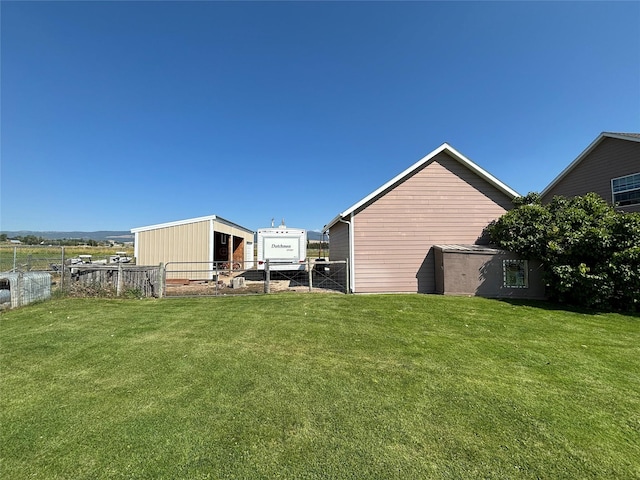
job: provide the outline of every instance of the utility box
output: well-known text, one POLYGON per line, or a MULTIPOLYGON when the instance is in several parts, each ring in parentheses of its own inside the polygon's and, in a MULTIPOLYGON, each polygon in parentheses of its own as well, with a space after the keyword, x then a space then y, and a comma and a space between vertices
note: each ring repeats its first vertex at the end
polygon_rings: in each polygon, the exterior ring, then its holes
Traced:
POLYGON ((544 273, 540 261, 522 259, 514 253, 481 245, 455 245, 437 245, 433 246, 435 265, 435 273, 436 293, 447 295, 467 295, 494 298, 533 299, 545 299, 545 292, 544 273))

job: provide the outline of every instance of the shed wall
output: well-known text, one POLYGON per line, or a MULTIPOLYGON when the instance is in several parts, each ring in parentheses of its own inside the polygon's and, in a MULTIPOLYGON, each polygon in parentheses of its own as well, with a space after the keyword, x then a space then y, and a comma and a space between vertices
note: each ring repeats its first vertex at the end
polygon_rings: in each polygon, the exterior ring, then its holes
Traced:
POLYGON ((361 293, 388 292, 410 292, 435 293, 435 267, 432 245, 444 243, 476 243, 481 237, 485 227, 512 207, 510 198, 445 153, 441 153, 406 180, 385 193, 356 213, 354 235, 355 256, 354 260, 355 278, 355 291, 361 293))
MULTIPOLYGON (((181 262, 210 262, 210 221, 202 221, 193 223, 173 226, 138 232, 138 252, 137 265, 156 265, 160 263, 181 262)), ((209 268, 205 265, 184 265, 179 268, 188 271, 173 275, 177 278, 199 278, 195 271, 199 269, 209 268)))
POLYGON ((537 261, 528 261, 528 288, 509 288, 504 286, 503 269, 503 260, 519 260, 519 256, 510 252, 502 252, 493 254, 487 253, 444 252, 436 246, 434 250, 436 267, 436 279, 437 284, 436 293, 448 295, 474 295, 492 298, 545 299, 545 287, 541 263, 537 261))
MULTIPOLYGON (((549 202, 554 196, 559 195, 570 197, 583 195, 589 192, 595 192, 611 204, 612 200, 611 179, 640 172, 640 143, 626 140, 611 138, 605 138, 542 198, 543 202, 549 202)), ((640 205, 633 205, 618 208, 623 211, 634 212, 640 212, 640 205)))

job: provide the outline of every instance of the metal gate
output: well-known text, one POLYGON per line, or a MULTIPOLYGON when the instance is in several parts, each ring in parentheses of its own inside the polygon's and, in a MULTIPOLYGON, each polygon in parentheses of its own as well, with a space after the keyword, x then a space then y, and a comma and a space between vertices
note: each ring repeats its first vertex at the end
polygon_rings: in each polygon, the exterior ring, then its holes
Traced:
POLYGON ((164 297, 250 295, 283 292, 328 292, 349 293, 347 261, 307 261, 304 270, 293 270, 300 265, 292 264, 292 270, 270 270, 267 261, 264 270, 258 270, 253 262, 170 262, 165 265, 164 297))

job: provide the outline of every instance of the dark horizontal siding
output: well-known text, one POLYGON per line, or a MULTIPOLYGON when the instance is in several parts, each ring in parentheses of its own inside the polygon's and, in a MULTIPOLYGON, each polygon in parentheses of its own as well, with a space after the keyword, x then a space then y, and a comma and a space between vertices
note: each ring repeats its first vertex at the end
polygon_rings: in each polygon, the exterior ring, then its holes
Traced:
POLYGON ((331 227, 329 234, 329 238, 330 260, 346 260, 349 256, 349 248, 348 225, 343 223, 338 223, 331 227))
MULTIPOLYGON (((549 202, 555 196, 560 195, 568 197, 579 196, 591 192, 596 193, 608 202, 612 204, 611 179, 636 173, 640 173, 640 142, 610 138, 605 138, 542 198, 544 202, 549 202)), ((640 211, 640 205, 622 208, 627 211, 640 211)))

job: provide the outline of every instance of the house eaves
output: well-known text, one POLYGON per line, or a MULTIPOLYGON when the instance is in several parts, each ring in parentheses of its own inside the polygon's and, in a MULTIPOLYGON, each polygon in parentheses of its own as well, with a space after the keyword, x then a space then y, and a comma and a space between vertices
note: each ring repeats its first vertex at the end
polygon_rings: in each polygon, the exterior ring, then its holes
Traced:
POLYGON ((574 160, 554 179, 551 182, 541 193, 539 197, 543 198, 550 191, 565 177, 575 168, 606 138, 610 138, 630 141, 635 142, 640 142, 640 133, 624 133, 602 132, 578 157, 574 160))
POLYGON ((452 147, 448 143, 443 143, 442 145, 399 174, 364 198, 339 214, 326 225, 323 230, 325 232, 342 219, 350 215, 382 194, 390 190, 396 185, 403 181, 439 154, 444 152, 492 185, 512 199, 521 195, 520 194, 477 165, 452 147))

